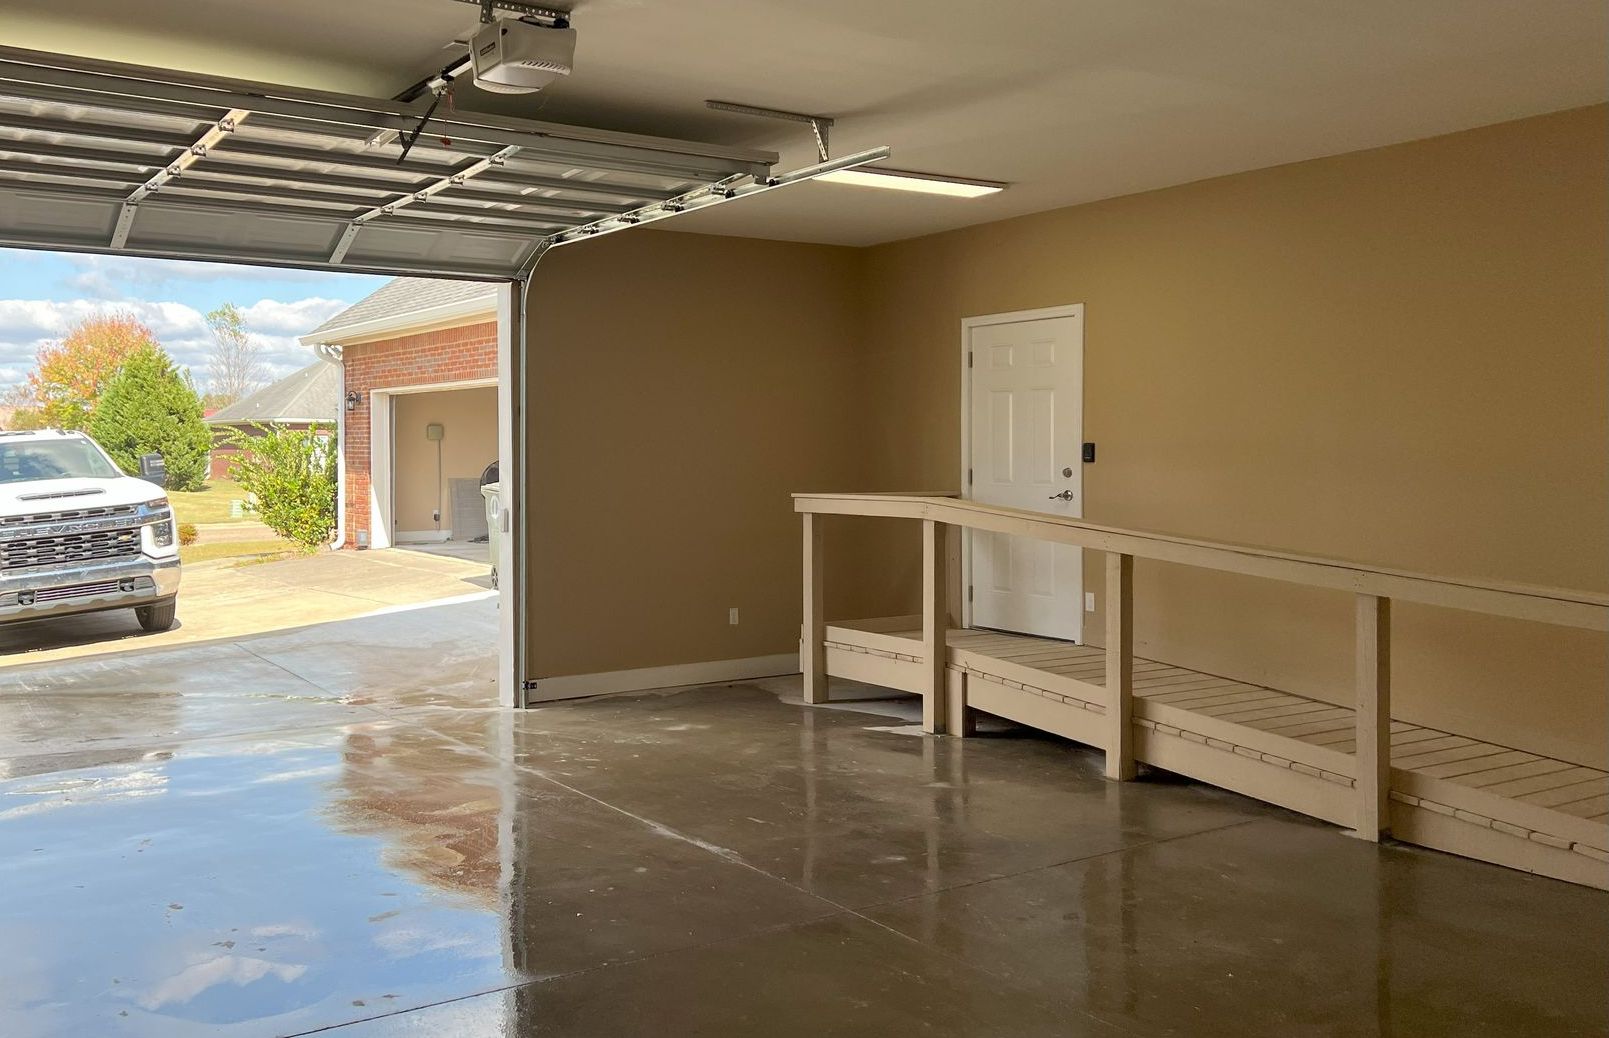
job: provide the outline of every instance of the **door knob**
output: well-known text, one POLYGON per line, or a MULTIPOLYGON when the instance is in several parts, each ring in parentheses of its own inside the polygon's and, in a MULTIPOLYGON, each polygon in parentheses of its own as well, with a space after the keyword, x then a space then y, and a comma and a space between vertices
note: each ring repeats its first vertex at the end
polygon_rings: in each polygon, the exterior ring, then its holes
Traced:
POLYGON ((1059 500, 1070 501, 1074 499, 1075 495, 1071 490, 1065 490, 1061 492, 1050 496, 1049 500, 1059 500))

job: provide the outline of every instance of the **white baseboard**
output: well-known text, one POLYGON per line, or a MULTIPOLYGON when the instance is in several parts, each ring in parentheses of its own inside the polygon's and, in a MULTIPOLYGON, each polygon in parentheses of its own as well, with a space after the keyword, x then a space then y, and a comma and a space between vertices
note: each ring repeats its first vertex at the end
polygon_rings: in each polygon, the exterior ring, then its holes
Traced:
POLYGON ((392 543, 395 545, 441 543, 451 540, 452 530, 430 530, 428 531, 397 531, 393 536, 392 543))
POLYGON ((604 694, 753 679, 799 673, 799 657, 795 652, 775 655, 556 677, 538 679, 533 703, 604 694))

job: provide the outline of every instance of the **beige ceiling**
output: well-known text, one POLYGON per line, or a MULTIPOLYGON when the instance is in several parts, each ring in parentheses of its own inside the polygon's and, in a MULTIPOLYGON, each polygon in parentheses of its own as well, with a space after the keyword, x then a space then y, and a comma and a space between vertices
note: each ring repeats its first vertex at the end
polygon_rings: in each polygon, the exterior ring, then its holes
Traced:
MULTIPOLYGON (((806 185, 677 219, 683 229, 846 244, 876 243, 1249 169, 1422 137, 1604 100, 1609 79, 1609 5, 1602 0, 1349 0, 1007 0, 990 5, 954 0, 581 0, 572 4, 579 41, 575 76, 538 98, 495 99, 466 88, 456 103, 565 122, 778 149, 787 168, 814 159, 802 128, 707 111, 701 101, 713 97, 833 115, 835 154, 887 142, 898 167, 1012 182, 1010 190, 985 200, 938 199, 835 185, 806 185)), ((475 25, 475 9, 450 0, 0 0, 6 44, 387 97, 451 59, 446 43, 475 25)))

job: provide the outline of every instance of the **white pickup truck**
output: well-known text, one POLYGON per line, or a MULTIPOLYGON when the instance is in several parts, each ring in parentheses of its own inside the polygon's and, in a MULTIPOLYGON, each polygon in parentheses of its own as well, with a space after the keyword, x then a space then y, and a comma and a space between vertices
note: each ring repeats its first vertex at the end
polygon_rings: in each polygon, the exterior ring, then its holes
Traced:
POLYGON ((57 430, 0 432, 0 623, 133 607, 141 627, 148 631, 166 630, 173 626, 180 575, 176 525, 164 490, 159 484, 124 474, 99 445, 83 433, 57 430))

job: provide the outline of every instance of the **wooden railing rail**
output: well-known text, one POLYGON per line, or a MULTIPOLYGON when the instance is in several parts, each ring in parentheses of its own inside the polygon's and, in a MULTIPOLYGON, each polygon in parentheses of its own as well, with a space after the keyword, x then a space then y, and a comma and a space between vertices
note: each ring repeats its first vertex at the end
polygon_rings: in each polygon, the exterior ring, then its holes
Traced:
POLYGON ((824 641, 822 516, 849 515, 920 520, 923 527, 922 659, 924 663, 924 729, 963 735, 970 723, 964 705, 947 702, 947 628, 958 621, 959 530, 984 530, 1106 552, 1106 775, 1120 781, 1134 776, 1132 680, 1133 664, 1133 559, 1142 558, 1347 592, 1355 595, 1355 783, 1358 835, 1375 840, 1388 829, 1390 709, 1390 606, 1393 599, 1589 630, 1609 631, 1609 595, 1581 590, 1436 576, 1340 560, 1089 523, 1081 520, 966 501, 946 494, 866 494, 810 493, 793 495, 804 525, 804 622, 801 656, 806 702, 825 702, 827 694, 824 641))
POLYGON ((796 512, 924 519, 970 528, 1012 534, 1133 556, 1334 589, 1579 628, 1609 631, 1609 595, 1579 590, 1431 575, 1230 543, 1205 541, 1146 531, 1102 526, 1078 520, 949 498, 907 495, 795 494, 796 512))

